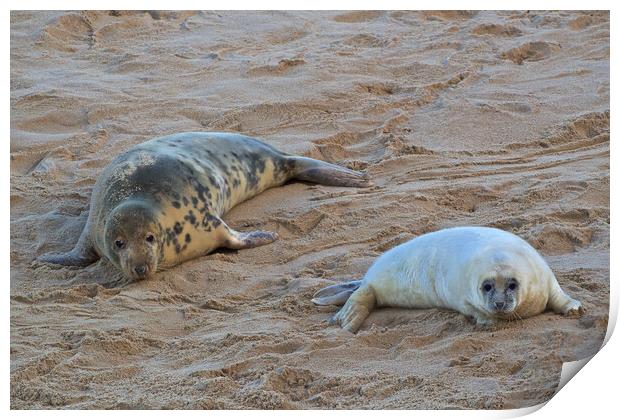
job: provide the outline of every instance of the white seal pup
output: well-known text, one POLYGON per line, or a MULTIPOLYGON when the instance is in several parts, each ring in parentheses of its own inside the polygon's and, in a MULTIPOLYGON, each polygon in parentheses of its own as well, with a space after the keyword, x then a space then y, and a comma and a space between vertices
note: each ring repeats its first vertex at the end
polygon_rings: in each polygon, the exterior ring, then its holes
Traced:
POLYGON ((429 308, 438 307, 456 310, 467 316, 473 317, 477 324, 489 325, 498 319, 519 319, 539 314, 547 308, 566 315, 581 314, 583 310, 581 303, 567 295, 561 288, 551 269, 537 251, 524 240, 513 234, 499 229, 484 227, 457 227, 424 234, 392 249, 380 256, 371 266, 362 280, 326 287, 316 293, 312 301, 319 305, 345 304, 331 319, 329 323, 341 325, 347 331, 356 332, 374 308, 384 306, 411 308, 429 308))
POLYGON ((93 188, 87 222, 77 243, 72 250, 63 254, 46 254, 39 257, 41 261, 63 265, 86 266, 104 256, 131 279, 142 279, 156 272, 158 268, 169 268, 189 259, 204 255, 220 247, 236 249, 250 248, 270 243, 277 239, 276 233, 261 231, 239 233, 228 227, 221 218, 231 208, 271 187, 282 185, 289 180, 294 179, 335 186, 365 187, 371 185, 364 174, 336 165, 305 157, 295 156, 281 152, 257 139, 235 133, 189 132, 160 137, 138 145, 116 158, 106 167, 93 188))

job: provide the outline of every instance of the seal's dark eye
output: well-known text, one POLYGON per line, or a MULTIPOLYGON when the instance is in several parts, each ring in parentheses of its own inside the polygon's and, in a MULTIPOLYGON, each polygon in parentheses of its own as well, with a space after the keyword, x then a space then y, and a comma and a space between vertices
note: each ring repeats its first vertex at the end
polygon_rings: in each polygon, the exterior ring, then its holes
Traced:
POLYGON ((485 292, 490 292, 493 288, 493 284, 492 286, 491 282, 485 282, 482 287, 485 292))
POLYGON ((150 243, 152 243, 154 240, 154 236, 151 234, 150 234, 146 236, 146 241, 150 243))
POLYGON ((125 243, 123 240, 117 239, 115 242, 115 246, 120 249, 122 249, 124 247, 125 243))
POLYGON ((512 291, 516 290, 518 286, 516 279, 511 279, 508 284, 508 289, 512 291))

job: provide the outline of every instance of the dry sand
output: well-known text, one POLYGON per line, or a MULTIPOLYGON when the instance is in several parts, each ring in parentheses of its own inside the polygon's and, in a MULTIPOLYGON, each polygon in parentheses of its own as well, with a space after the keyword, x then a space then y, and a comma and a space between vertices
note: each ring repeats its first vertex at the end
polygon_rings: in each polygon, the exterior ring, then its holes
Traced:
POLYGON ((198 12, 13 12, 11 16, 11 407, 17 408, 516 408, 547 401, 556 390, 562 362, 593 355, 602 343, 608 319, 609 271, 609 14, 572 12, 198 12), (237 252, 221 252, 183 264, 143 282, 127 284, 105 263, 83 269, 57 268, 31 261, 40 253, 71 249, 85 221, 91 188, 103 167, 117 154, 152 137, 182 131, 232 130, 260 137, 278 148, 369 171, 376 187, 353 189, 291 183, 268 191, 236 208, 224 218, 237 230, 265 229, 279 232, 281 239, 271 245, 237 252), (385 309, 374 312, 356 336, 324 323, 335 308, 315 308, 309 299, 319 287, 360 277, 381 252, 425 232, 456 225, 486 225, 504 228, 525 238, 545 256, 565 290, 585 303, 588 313, 580 319, 568 319, 551 313, 486 329, 478 329, 461 315, 452 311, 385 309))

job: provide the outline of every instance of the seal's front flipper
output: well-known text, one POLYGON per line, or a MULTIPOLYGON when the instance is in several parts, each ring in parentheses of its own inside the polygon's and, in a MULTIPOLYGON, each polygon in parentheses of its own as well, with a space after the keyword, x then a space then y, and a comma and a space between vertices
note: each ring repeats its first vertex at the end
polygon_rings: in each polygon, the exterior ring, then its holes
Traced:
POLYGON ((338 324, 344 329, 353 333, 357 332, 374 307, 376 302, 375 294, 369 286, 365 286, 356 290, 346 302, 346 304, 329 321, 330 325, 338 324))
POLYGON ((573 317, 579 317, 585 313, 585 309, 580 301, 571 298, 566 295, 562 296, 563 297, 558 296, 554 298, 549 300, 547 307, 551 309, 555 312, 566 316, 573 317))
POLYGON ((238 232, 232 229, 222 222, 223 230, 223 235, 221 239, 223 247, 234 249, 244 249, 257 247, 271 243, 278 239, 277 233, 273 232, 264 231, 242 232, 238 232))
POLYGON ((343 305, 349 298, 361 285, 362 281, 358 280, 336 285, 332 285, 321 289, 315 293, 311 301, 317 305, 343 305))
POLYGON ((70 252, 58 254, 56 253, 47 253, 37 257, 37 260, 48 263, 66 266, 70 266, 85 267, 100 259, 93 250, 83 249, 76 247, 70 252))
POLYGON ((321 161, 305 157, 290 157, 294 162, 294 178, 299 180, 312 182, 324 185, 336 186, 359 187, 368 187, 373 185, 368 179, 367 175, 360 172, 354 171, 344 167, 321 161))
POLYGON ((554 277, 552 284, 547 305, 547 307, 558 313, 568 316, 574 316, 578 317, 585 313, 585 310, 580 301, 573 299, 564 292, 555 278, 554 277))

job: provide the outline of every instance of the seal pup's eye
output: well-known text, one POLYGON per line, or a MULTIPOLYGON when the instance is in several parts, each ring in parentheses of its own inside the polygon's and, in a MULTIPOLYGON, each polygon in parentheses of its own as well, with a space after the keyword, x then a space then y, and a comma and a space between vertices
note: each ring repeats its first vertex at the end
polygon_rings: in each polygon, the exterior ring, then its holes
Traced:
POLYGON ((490 292, 494 287, 492 283, 492 282, 487 280, 483 283, 482 288, 485 292, 490 292))
POLYGON ((154 235, 150 234, 146 236, 146 241, 150 243, 152 243, 154 240, 154 235))
POLYGON ((118 238, 115 242, 115 246, 120 249, 121 249, 125 246, 125 242, 123 240, 119 239, 118 238))
POLYGON ((513 278, 511 278, 508 282, 507 289, 511 290, 512 291, 516 290, 518 286, 518 282, 513 278))

